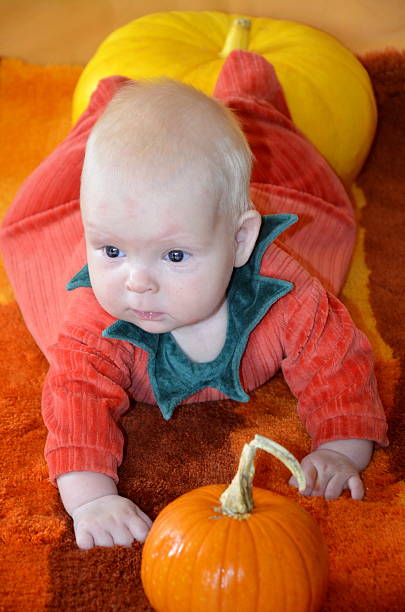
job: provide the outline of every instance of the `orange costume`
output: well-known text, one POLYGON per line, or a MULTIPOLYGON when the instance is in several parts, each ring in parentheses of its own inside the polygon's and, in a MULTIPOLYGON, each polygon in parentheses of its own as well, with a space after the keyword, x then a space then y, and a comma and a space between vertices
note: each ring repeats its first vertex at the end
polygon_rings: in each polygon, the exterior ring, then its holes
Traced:
POLYGON ((148 403, 158 403, 165 418, 170 418, 177 404, 227 398, 248 401, 247 393, 270 379, 280 368, 298 401, 298 412, 315 446, 332 439, 365 438, 386 446, 386 421, 376 387, 370 345, 334 294, 341 288, 350 261, 355 235, 355 224, 350 199, 329 166, 293 124, 274 70, 261 56, 236 50, 229 56, 218 79, 214 95, 237 113, 255 157, 251 187, 251 199, 264 217, 261 234, 249 263, 234 272, 228 292, 229 318, 225 347, 213 362, 191 363, 169 334, 150 334, 128 322, 114 320, 96 301, 86 269, 85 246, 79 208, 80 178, 86 142, 92 127, 124 79, 115 76, 101 81, 87 109, 69 135, 24 183, 6 217, 0 233, 0 243, 7 271, 27 325, 50 364, 43 392, 43 416, 49 432, 45 452, 52 482, 62 473, 84 470, 103 472, 117 481, 117 469, 122 460, 123 436, 116 422, 127 410, 131 399, 148 403))

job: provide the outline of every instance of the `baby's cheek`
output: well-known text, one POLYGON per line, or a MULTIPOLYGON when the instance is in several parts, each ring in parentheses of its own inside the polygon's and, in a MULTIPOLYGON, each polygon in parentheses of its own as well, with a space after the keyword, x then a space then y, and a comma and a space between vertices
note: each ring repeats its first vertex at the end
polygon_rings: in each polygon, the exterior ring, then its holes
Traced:
POLYGON ((93 284, 93 289, 96 297, 101 306, 108 312, 114 316, 115 316, 115 311, 120 308, 120 301, 118 297, 120 293, 117 289, 116 284, 112 282, 106 277, 104 280, 98 279, 96 283, 93 284))
POLYGON ((192 293, 189 303, 190 309, 194 311, 194 313, 202 319, 212 315, 219 307, 225 297, 224 292, 220 291, 218 287, 214 287, 208 283, 202 285, 192 293))
POLYGON ((178 315, 183 315, 195 309, 200 302, 198 292, 194 284, 192 283, 182 285, 178 284, 174 287, 166 286, 161 288, 162 306, 168 307, 170 310, 174 310, 178 315))

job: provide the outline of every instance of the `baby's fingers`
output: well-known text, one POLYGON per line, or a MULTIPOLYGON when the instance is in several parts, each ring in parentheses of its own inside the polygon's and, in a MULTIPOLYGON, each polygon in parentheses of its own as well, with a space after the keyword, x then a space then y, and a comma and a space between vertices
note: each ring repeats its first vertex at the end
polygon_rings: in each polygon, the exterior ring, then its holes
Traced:
POLYGON ((343 474, 339 474, 332 475, 329 479, 325 484, 324 491, 324 496, 326 500, 332 500, 336 499, 340 496, 344 489, 347 481, 347 477, 343 474))
POLYGON ((133 515, 127 522, 128 528, 134 539, 140 542, 144 542, 150 529, 152 522, 141 510, 137 509, 137 511, 140 516, 133 515))
POLYGON ((94 546, 110 547, 114 545, 113 537, 109 532, 102 528, 98 526, 94 526, 90 529, 85 529, 78 526, 76 529, 76 540, 78 547, 85 550, 89 550, 94 546))
POLYGON ((85 550, 89 550, 90 549, 95 545, 94 542, 93 536, 89 532, 82 530, 80 530, 75 532, 77 546, 81 549, 85 550))
POLYGON ((96 529, 94 534, 93 532, 94 544, 95 546, 110 547, 114 546, 115 543, 112 534, 107 531, 103 529, 96 529))
MULTIPOLYGON (((302 464, 302 468, 304 472, 306 480, 306 487, 302 494, 306 496, 311 495, 316 485, 318 475, 315 467, 312 463, 308 462, 302 464)), ((292 486, 299 487, 296 479, 293 475, 288 482, 292 486)), ((313 494, 319 494, 318 492, 313 494)))
POLYGON ((350 490, 352 498, 356 500, 361 500, 364 496, 364 486, 362 481, 359 475, 355 474, 348 479, 346 488, 350 490))
POLYGON ((360 477, 356 472, 356 474, 346 475, 337 474, 330 479, 325 488, 325 499, 337 499, 346 488, 350 490, 353 499, 361 500, 364 495, 364 487, 360 477))
POLYGON ((145 522, 149 529, 152 525, 152 521, 149 516, 144 513, 138 506, 137 508, 137 513, 140 518, 145 522))
POLYGON ((119 524, 121 525, 116 526, 112 532, 113 539, 114 545, 129 547, 131 546, 133 542, 136 538, 132 532, 129 526, 123 524, 119 524))

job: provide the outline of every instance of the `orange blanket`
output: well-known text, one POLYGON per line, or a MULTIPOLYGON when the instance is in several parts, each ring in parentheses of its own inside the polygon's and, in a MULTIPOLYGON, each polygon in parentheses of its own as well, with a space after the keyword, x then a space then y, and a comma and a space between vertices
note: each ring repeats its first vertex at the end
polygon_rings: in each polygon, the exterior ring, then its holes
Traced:
MULTIPOLYGON (((390 424, 390 448, 377 450, 364 475, 366 498, 360 503, 345 496, 329 503, 322 499, 303 498, 287 485, 288 473, 281 463, 259 454, 255 485, 270 488, 294 499, 318 519, 330 552, 330 585, 323 612, 405 611, 405 590, 403 579, 405 568, 405 486, 403 482, 404 402, 404 306, 403 302, 405 257, 403 237, 405 184, 403 165, 405 154, 405 54, 388 52, 363 59, 377 91, 380 121, 375 144, 354 191, 359 220, 359 234, 351 272, 342 295, 358 325, 367 333, 374 346, 380 391, 390 424)), ((0 443, 3 475, 0 490, 0 609, 5 611, 84 610, 151 610, 140 584, 139 570, 142 546, 136 543, 131 549, 120 548, 79 551, 74 544, 71 522, 63 509, 56 490, 49 483, 43 453, 46 432, 40 416, 41 387, 48 364, 27 332, 3 270, 0 266, 0 353, 0 443)), ((295 414, 295 402, 281 376, 254 392, 249 406, 229 401, 184 407, 168 422, 163 423, 158 408, 139 404, 124 417, 128 451, 120 473, 122 494, 134 499, 152 518, 174 497, 195 487, 214 482, 229 482, 234 473, 242 445, 257 432, 275 439, 301 458, 309 449, 309 440, 295 414), (140 456, 130 451, 142 447, 140 456)), ((0 168, 0 218, 23 180, 68 132, 71 95, 82 68, 56 66, 40 67, 5 58, 1 63, 0 168)))

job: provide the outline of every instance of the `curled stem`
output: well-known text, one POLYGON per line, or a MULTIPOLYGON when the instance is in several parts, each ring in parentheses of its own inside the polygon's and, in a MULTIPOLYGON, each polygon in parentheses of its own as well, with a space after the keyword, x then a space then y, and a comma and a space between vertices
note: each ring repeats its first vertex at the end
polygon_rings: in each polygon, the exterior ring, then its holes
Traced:
POLYGON ((238 518, 243 518, 243 515, 248 515, 252 510, 254 506, 253 501, 253 480, 255 471, 254 462, 256 451, 260 449, 265 451, 279 459, 282 463, 288 467, 297 480, 299 489, 301 492, 305 489, 306 483, 305 476, 299 463, 295 457, 281 445, 263 436, 257 435, 252 441, 244 445, 241 455, 237 472, 229 486, 220 497, 221 507, 218 509, 223 513, 238 518))

